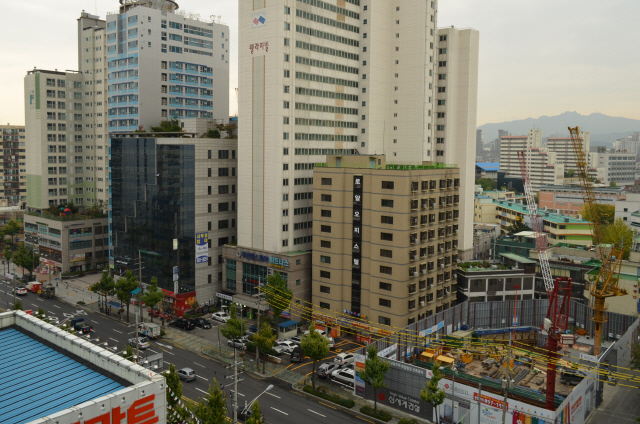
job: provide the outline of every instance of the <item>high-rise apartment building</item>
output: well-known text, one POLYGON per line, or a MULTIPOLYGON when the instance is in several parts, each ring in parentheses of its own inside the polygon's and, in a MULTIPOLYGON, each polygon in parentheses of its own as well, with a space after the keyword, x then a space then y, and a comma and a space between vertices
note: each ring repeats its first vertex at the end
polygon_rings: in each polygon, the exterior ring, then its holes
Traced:
POLYGON ((597 153, 597 163, 594 165, 597 169, 597 178, 604 184, 611 184, 612 182, 619 186, 629 185, 634 184, 635 178, 635 165, 636 155, 631 153, 597 153))
POLYGON ((26 201, 26 179, 25 126, 8 125, 0 125, 0 139, 2 143, 2 152, 0 152, 0 165, 2 168, 2 187, 0 187, 0 199, 2 202, 2 206, 23 206, 26 201))
POLYGON ((437 29, 437 1, 383 1, 345 0, 336 5, 315 0, 239 2, 239 152, 239 210, 245 215, 238 233, 238 246, 276 254, 295 251, 309 251, 312 247, 312 227, 297 224, 310 221, 313 215, 312 180, 314 163, 324 161, 325 155, 384 154, 390 163, 419 164, 426 161, 458 164, 461 170, 461 199, 468 198, 471 205, 461 207, 462 222, 460 248, 472 252, 473 182, 475 152, 476 106, 479 37, 476 30, 437 29))
POLYGON ((126 132, 158 126, 161 120, 201 118, 227 121, 229 110, 229 27, 223 24, 188 18, 185 14, 177 14, 178 4, 171 0, 142 0, 131 2, 121 2, 120 13, 107 16, 106 29, 106 44, 108 108, 108 128, 110 132, 126 132))
MULTIPOLYGON (((577 171, 575 155, 572 142, 570 137, 548 137, 547 140, 546 149, 551 152, 555 152, 558 163, 563 163, 566 171, 572 170, 577 171)), ((581 131, 580 136, 582 140, 583 150, 586 153, 590 151, 590 132, 581 131)))
POLYGON ((436 163, 408 166, 388 164, 384 156, 363 155, 343 157, 329 156, 326 163, 314 169, 313 303, 331 315, 333 311, 341 312, 376 323, 400 328, 455 305, 456 285, 455 269, 458 258, 459 233, 460 175, 459 169, 436 163))

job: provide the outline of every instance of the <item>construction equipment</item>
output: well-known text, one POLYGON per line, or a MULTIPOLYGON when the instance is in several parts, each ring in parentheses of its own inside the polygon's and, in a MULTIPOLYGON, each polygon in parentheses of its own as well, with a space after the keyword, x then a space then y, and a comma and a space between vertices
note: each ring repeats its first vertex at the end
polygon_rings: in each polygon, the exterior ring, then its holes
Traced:
POLYGON ((558 343, 561 334, 567 330, 568 322, 568 310, 570 301, 571 285, 571 279, 563 278, 556 279, 556 283, 553 281, 546 251, 547 243, 534 197, 524 151, 519 151, 518 155, 531 225, 535 234, 536 244, 541 272, 549 300, 549 305, 546 319, 544 321, 544 328, 548 335, 547 350, 548 350, 546 400, 546 409, 554 409, 556 366, 558 343), (560 293, 564 294, 561 302, 559 298, 560 293), (560 285, 560 281, 568 283, 560 285))
POLYGON ((592 303, 593 315, 592 320, 595 324, 594 339, 594 355, 599 356, 601 346, 603 325, 608 319, 605 314, 606 309, 605 298, 626 295, 627 291, 618 287, 620 272, 624 250, 613 245, 608 252, 603 245, 604 239, 604 229, 598 209, 591 179, 588 173, 587 162, 578 126, 574 128, 568 127, 576 160, 577 173, 579 178, 585 207, 589 214, 593 237, 593 243, 595 247, 597 259, 602 263, 598 276, 591 284, 590 292, 592 297, 592 303))

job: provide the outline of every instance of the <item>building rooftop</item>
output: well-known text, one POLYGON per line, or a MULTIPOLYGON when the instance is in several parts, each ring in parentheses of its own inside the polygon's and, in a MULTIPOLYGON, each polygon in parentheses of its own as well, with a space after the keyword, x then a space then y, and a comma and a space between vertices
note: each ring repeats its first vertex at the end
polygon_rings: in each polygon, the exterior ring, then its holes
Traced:
MULTIPOLYGON (((581 192, 582 190, 579 185, 541 185, 539 188, 540 191, 562 191, 581 192)), ((625 190, 624 187, 611 187, 607 186, 605 187, 593 187, 593 189, 596 193, 617 194, 623 194, 625 190)))
POLYGON ((498 162, 476 162, 476 166, 486 171, 499 171, 500 169, 500 163, 498 162))
POLYGON ((0 362, 3 368, 0 380, 0 421, 4 424, 29 422, 61 411, 84 402, 104 396, 125 388, 121 384, 34 339, 28 335, 13 328, 5 328, 0 333, 0 362))
MULTIPOLYGON (((585 220, 576 218, 572 216, 539 210, 539 214, 543 221, 546 221, 559 224, 564 224, 568 223, 573 224, 584 224, 589 226, 590 222, 585 220)), ((525 215, 530 215, 527 207, 520 203, 503 200, 494 200, 493 203, 497 206, 501 207, 521 213, 525 215)))
POLYGON ((502 256, 515 261, 522 264, 532 264, 537 262, 535 261, 527 258, 516 254, 510 253, 500 253, 500 256, 502 256))

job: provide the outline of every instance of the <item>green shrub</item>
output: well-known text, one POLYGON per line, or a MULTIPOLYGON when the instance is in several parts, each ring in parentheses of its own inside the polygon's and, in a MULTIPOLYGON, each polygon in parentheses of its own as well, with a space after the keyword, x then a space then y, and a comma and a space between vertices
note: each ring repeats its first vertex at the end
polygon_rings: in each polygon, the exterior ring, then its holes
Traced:
POLYGON ((398 424, 419 424, 417 420, 415 419, 401 418, 398 424))
POLYGON ((355 407, 355 402, 351 399, 342 397, 331 393, 327 393, 325 389, 320 388, 314 391, 312 387, 307 385, 302 388, 305 392, 321 398, 336 404, 340 405, 349 409, 355 407))
POLYGON ((84 305, 87 304, 83 301, 78 301, 77 304, 80 305, 84 305))
POLYGON ((372 408, 368 406, 364 406, 360 408, 360 412, 375 418, 386 422, 390 421, 393 417, 391 414, 383 410, 377 410, 377 412, 372 408))

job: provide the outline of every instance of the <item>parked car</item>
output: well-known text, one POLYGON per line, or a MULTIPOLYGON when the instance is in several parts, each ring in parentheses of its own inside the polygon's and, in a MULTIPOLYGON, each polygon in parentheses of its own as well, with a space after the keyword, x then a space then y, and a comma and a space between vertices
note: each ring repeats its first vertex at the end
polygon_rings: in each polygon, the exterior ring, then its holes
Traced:
POLYGON ((285 340, 290 341, 292 342, 298 346, 302 345, 301 344, 301 337, 297 336, 295 336, 285 340))
POLYGON ((23 287, 20 287, 15 289, 16 293, 16 295, 21 296, 27 295, 27 289, 23 287))
MULTIPOLYGON (((322 336, 327 337, 326 331, 322 330, 315 329, 313 330, 321 334, 322 336)), ((310 333, 310 330, 308 330, 304 332, 304 335, 306 335, 310 333)))
POLYGON ((329 343, 329 348, 332 349, 335 347, 335 342, 333 338, 334 337, 329 336, 327 337, 326 337, 329 343))
POLYGON ((290 354, 297 345, 290 341, 285 341, 276 341, 274 345, 274 350, 279 351, 281 350, 283 352, 288 353, 290 354), (280 350, 276 348, 281 348, 280 350))
POLYGON ((226 323, 231 317, 225 312, 216 312, 212 314, 212 319, 213 319, 220 322, 226 323))
POLYGON ((254 324, 252 325, 250 325, 248 329, 248 332, 252 333, 256 333, 258 331, 258 327, 254 324))
POLYGON ((355 363, 353 362, 349 363, 348 363, 341 366, 342 369, 346 369, 355 370, 355 363))
POLYGON ((334 371, 331 375, 332 379, 347 384, 352 385, 354 384, 355 372, 354 370, 346 369, 339 369, 334 371))
POLYGON ((233 340, 228 340, 228 345, 233 348, 241 350, 245 350, 246 348, 246 341, 241 339, 231 339, 233 340))
POLYGON ((301 362, 303 359, 303 353, 301 348, 299 347, 295 347, 291 353, 290 360, 292 362, 301 362))
POLYGON ((326 379, 327 378, 335 371, 340 368, 340 365, 334 362, 327 362, 320 365, 316 373, 317 373, 318 377, 326 379))
POLYGON ((334 358, 334 362, 336 362, 340 364, 341 365, 345 365, 345 364, 354 362, 356 356, 352 353, 340 353, 334 358))
POLYGON ((185 330, 191 330, 195 328, 195 324, 193 320, 184 318, 177 318, 173 323, 176 327, 181 328, 185 330))
POLYGON ((583 371, 567 369, 563 369, 560 373, 560 380, 561 384, 569 385, 577 385, 588 375, 583 371))
MULTIPOLYGON (((146 337, 139 337, 138 340, 139 348, 142 349, 146 349, 150 347, 150 343, 146 337)), ((133 339, 129 339, 129 343, 132 347, 136 348, 136 338, 131 338, 133 339)))
POLYGON ((212 324, 207 320, 203 318, 195 318, 193 321, 196 326, 204 329, 208 329, 212 328, 212 324))
POLYGON ((180 379, 186 381, 186 382, 195 380, 196 379, 196 375, 194 370, 190 368, 183 368, 179 370, 178 369, 177 373, 180 379))

